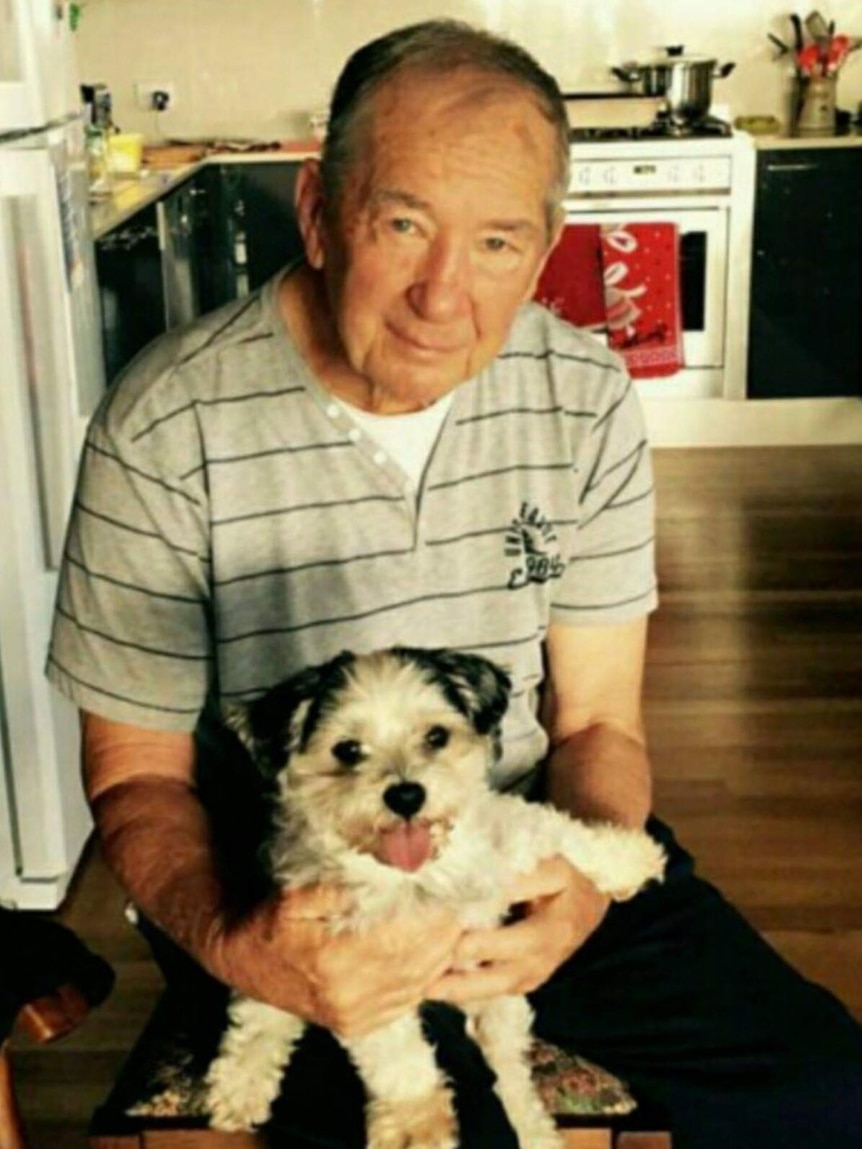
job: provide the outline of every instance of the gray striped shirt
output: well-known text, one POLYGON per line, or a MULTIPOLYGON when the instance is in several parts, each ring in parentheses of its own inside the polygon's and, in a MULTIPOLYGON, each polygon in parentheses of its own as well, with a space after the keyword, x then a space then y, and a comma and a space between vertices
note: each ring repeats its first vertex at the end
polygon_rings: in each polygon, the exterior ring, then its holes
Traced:
POLYGON ((349 648, 362 652, 392 644, 457 647, 492 657, 512 673, 514 688, 498 781, 506 785, 527 774, 547 749, 535 712, 543 675, 542 640, 551 621, 584 625, 629 621, 656 605, 651 465, 638 400, 620 361, 590 338, 533 304, 522 308, 506 346, 491 367, 458 388, 419 491, 318 383, 293 347, 277 312, 274 280, 265 289, 151 345, 106 397, 89 430, 60 583, 48 669, 49 678, 81 707, 115 720, 169 730, 192 730, 207 698, 248 699, 293 672, 349 648))

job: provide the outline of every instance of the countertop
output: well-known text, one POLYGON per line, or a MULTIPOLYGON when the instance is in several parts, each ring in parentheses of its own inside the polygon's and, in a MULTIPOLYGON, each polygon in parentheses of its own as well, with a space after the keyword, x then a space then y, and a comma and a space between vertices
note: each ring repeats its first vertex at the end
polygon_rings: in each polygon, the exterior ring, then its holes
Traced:
POLYGON ((110 192, 91 199, 90 217, 93 239, 98 240, 127 221, 144 208, 158 200, 206 166, 214 164, 277 163, 301 160, 318 154, 318 147, 311 141, 299 141, 277 149, 237 152, 213 152, 193 161, 169 167, 144 167, 138 175, 115 177, 110 192))
POLYGON ((808 149, 862 147, 862 132, 856 131, 842 135, 811 137, 789 137, 785 135, 757 135, 752 137, 756 148, 760 150, 785 149, 808 149))

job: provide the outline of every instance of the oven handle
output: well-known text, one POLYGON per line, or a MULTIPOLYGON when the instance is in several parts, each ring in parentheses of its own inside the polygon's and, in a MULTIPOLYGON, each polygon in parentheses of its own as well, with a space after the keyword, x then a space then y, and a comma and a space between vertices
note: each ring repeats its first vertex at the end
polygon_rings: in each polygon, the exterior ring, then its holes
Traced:
POLYGON ((816 170, 817 165, 810 163, 767 163, 766 170, 771 173, 809 172, 816 170))

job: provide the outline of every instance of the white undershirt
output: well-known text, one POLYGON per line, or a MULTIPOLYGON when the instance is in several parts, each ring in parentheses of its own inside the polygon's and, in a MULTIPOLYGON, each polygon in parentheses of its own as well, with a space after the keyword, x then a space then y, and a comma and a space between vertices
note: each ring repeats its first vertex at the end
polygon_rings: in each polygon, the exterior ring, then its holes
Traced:
POLYGON ((358 427, 383 449, 386 453, 408 476, 417 490, 443 423, 451 406, 453 396, 450 392, 428 407, 418 411, 404 414, 380 415, 365 411, 338 400, 341 406, 358 427))

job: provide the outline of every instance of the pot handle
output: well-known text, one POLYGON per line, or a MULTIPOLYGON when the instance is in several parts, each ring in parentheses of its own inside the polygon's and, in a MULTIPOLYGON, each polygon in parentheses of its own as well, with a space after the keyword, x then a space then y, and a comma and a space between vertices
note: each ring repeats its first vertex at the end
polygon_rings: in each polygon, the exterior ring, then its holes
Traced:
POLYGON ((634 64, 625 64, 619 67, 612 67, 610 70, 614 76, 626 83, 637 83, 642 77, 642 71, 634 64))
POLYGON ((718 79, 727 77, 732 72, 736 66, 734 62, 729 62, 716 67, 713 72, 713 77, 718 79))

